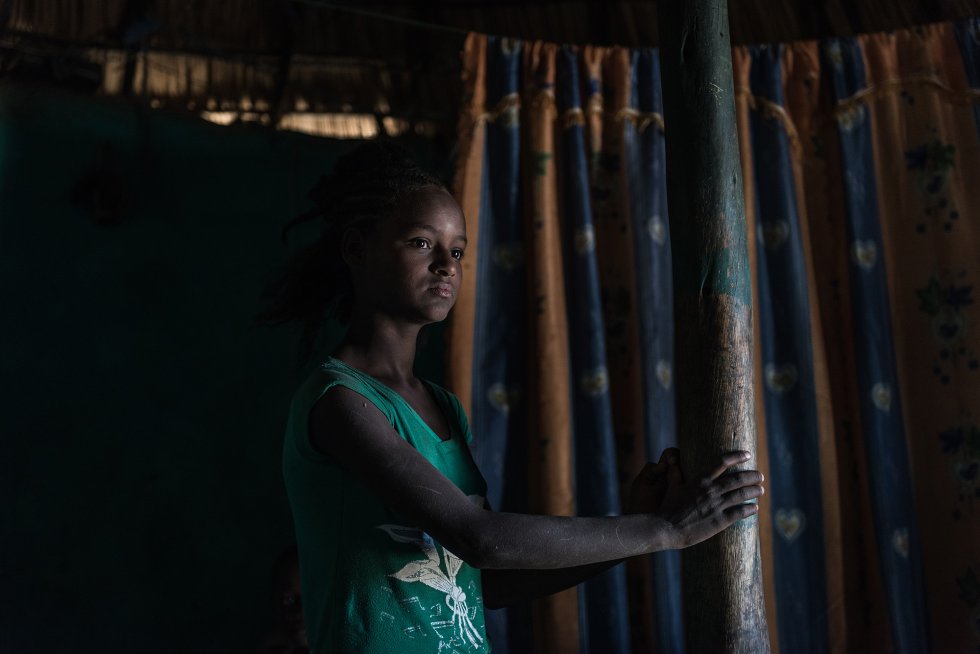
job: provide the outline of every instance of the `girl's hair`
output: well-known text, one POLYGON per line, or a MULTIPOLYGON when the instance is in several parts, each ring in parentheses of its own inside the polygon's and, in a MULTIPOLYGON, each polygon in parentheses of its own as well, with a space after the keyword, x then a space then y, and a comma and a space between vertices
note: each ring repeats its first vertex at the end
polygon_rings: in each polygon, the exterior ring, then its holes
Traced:
POLYGON ((444 185, 438 178, 422 169, 402 147, 386 141, 367 141, 339 159, 330 175, 321 176, 309 194, 314 207, 287 224, 282 231, 282 240, 296 225, 317 219, 323 220, 322 232, 317 240, 294 255, 279 275, 265 290, 263 297, 267 304, 257 317, 260 323, 273 325, 296 321, 302 325, 301 346, 303 355, 308 356, 312 351, 323 322, 330 316, 345 324, 349 319, 354 297, 349 270, 341 255, 341 241, 346 230, 353 227, 368 233, 379 221, 391 216, 400 209, 406 196, 423 189, 434 187, 444 189, 444 185))

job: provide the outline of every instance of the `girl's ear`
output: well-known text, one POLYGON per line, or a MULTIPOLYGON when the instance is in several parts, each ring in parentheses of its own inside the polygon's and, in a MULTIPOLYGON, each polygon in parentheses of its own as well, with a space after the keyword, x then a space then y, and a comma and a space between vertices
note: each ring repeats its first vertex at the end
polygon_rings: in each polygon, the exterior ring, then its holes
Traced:
POLYGON ((355 265, 364 261, 365 255, 365 241, 362 232, 355 227, 350 227, 342 234, 341 252, 343 260, 349 265, 355 265))

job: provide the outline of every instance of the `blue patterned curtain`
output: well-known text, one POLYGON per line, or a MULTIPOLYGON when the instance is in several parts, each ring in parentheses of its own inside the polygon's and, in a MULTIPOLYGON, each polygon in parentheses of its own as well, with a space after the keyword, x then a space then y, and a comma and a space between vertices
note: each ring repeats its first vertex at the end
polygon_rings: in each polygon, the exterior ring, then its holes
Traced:
MULTIPOLYGON (((759 520, 771 641, 784 652, 865 651, 968 651, 980 645, 980 537, 978 469, 980 465, 980 322, 973 308, 973 285, 980 275, 980 114, 978 21, 972 20, 886 35, 734 49, 735 83, 754 280, 755 349, 760 458, 769 483, 759 520)), ((476 245, 466 263, 466 290, 450 328, 450 384, 470 408, 477 457, 496 509, 606 515, 621 511, 626 487, 643 463, 676 443, 673 385, 673 305, 659 60, 656 50, 557 46, 472 35, 464 54, 469 96, 461 121, 457 189, 476 245)), ((620 566, 572 591, 528 609, 489 612, 495 651, 683 652, 683 619, 680 610, 679 555, 669 551, 620 566)))

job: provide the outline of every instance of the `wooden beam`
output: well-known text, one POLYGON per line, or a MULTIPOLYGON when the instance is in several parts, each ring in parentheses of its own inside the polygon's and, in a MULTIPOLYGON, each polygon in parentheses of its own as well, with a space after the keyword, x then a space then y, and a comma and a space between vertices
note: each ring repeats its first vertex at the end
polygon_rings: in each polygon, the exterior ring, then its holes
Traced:
POLYGON ((269 128, 275 131, 286 109, 284 102, 285 93, 289 83, 291 64, 295 49, 296 33, 296 11, 289 0, 281 0, 274 20, 279 21, 281 38, 281 52, 273 89, 270 95, 269 128))
MULTIPOLYGON (((688 480, 702 475, 716 464, 721 453, 739 448, 755 453, 752 339, 752 294, 736 123, 728 16, 725 0, 661 0, 658 4, 666 136, 668 197, 674 282, 677 415, 682 468, 688 480)), ((770 652, 761 581, 757 518, 752 516, 700 545, 682 551, 682 571, 686 645, 689 652, 734 652, 756 654, 770 652)))
POLYGON ((137 56, 147 34, 144 26, 151 0, 127 0, 122 9, 119 21, 115 30, 115 40, 123 44, 126 52, 126 57, 122 83, 121 95, 128 97, 133 95, 133 84, 136 72, 137 56))

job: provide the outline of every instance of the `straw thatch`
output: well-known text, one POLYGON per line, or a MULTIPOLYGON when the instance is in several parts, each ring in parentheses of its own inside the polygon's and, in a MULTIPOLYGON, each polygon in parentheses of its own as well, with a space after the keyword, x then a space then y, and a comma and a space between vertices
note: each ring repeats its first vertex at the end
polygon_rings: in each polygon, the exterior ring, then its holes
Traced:
MULTIPOLYGON (((465 29, 525 38, 574 43, 656 45, 656 3, 651 1, 579 2, 536 1, 478 2, 472 0, 327 3, 309 0, 10 0, 0 4, 0 76, 43 79, 106 95, 123 95, 154 106, 192 112, 218 122, 252 122, 313 133, 361 137, 410 130, 425 135, 452 134, 461 90, 458 55, 465 29), (405 19, 438 27, 405 24, 405 19)), ((729 10, 734 43, 782 42, 799 39, 886 30, 980 13, 980 0, 732 0, 729 10)))

